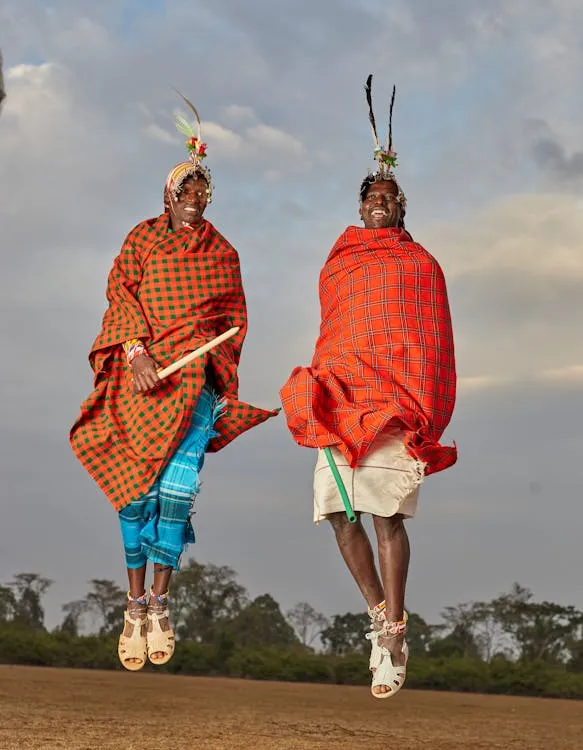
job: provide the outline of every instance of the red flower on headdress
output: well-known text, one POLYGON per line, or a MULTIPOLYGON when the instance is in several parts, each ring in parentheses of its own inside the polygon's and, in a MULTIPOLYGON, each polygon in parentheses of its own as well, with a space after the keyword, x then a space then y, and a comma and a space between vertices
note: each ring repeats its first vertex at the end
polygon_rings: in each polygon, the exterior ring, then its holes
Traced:
POLYGON ((205 158, 206 154, 207 145, 201 141, 197 138, 193 136, 186 141, 186 145, 189 152, 201 158, 205 158))

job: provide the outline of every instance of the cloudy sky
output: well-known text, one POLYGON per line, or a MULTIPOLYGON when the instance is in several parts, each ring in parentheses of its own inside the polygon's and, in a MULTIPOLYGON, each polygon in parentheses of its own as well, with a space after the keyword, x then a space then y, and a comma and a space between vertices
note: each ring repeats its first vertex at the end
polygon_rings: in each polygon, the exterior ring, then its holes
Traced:
MULTIPOLYGON (((458 442, 459 464, 425 482, 418 517, 409 524, 413 550, 408 606, 434 622, 444 605, 497 595, 517 580, 540 597, 583 607, 580 582, 583 466, 583 344, 581 288, 583 281, 583 160, 581 87, 583 8, 579 0, 303 0, 291 3, 274 0, 101 0, 5 0, 0 11, 0 37, 8 96, 0 120, 1 341, 0 452, 2 511, 0 526, 0 582, 21 571, 38 571, 56 581, 46 600, 50 626, 59 622, 61 604, 84 595, 90 577, 112 578, 125 586, 117 517, 70 452, 67 432, 92 384, 86 356, 103 314, 106 275, 125 235, 140 219, 159 214, 163 181, 169 168, 183 157, 182 140, 173 129, 177 86, 195 101, 202 115, 216 191, 208 216, 241 253, 251 324, 241 367, 241 398, 265 406, 278 406, 278 390, 294 366, 309 362, 318 327, 317 284, 318 271, 336 237, 357 218, 357 186, 373 161, 362 83, 374 71, 378 119, 387 111, 391 87, 397 84, 394 136, 400 160, 400 179, 408 197, 408 228, 442 263, 448 280, 457 344, 460 399, 446 439, 458 442)), ((253 596, 269 591, 287 608, 304 599, 326 614, 362 609, 359 596, 338 555, 329 527, 311 525, 312 451, 295 447, 280 417, 246 435, 207 462, 195 521, 199 540, 193 552, 201 561, 232 565, 253 596)))

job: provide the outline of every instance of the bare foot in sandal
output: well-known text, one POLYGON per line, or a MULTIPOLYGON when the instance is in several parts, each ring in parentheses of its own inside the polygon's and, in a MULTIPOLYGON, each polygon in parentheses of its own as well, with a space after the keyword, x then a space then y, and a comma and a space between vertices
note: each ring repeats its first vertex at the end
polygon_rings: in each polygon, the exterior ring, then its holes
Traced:
POLYGON ((148 658, 152 664, 159 665, 167 663, 173 655, 175 647, 175 634, 169 623, 168 591, 164 594, 156 594, 151 590, 147 613, 147 640, 148 658))
POLYGON ((147 603, 145 590, 141 596, 132 597, 128 591, 128 604, 124 616, 124 629, 119 639, 118 648, 118 656, 123 666, 130 671, 137 671, 145 665, 147 654, 146 629, 147 623, 147 603))
POLYGON ((408 614, 404 611, 403 620, 398 622, 387 622, 383 611, 378 613, 373 610, 368 612, 372 622, 371 627, 372 633, 368 637, 372 642, 372 649, 370 667, 373 675, 372 694, 376 697, 386 698, 400 690, 405 681, 408 652, 405 640, 405 634, 407 627, 408 614))

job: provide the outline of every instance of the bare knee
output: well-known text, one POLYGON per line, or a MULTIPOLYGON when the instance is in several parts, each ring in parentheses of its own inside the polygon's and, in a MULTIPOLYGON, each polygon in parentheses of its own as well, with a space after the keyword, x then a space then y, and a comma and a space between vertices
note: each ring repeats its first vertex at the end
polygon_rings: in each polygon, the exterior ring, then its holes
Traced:
POLYGON ((348 539, 362 531, 362 527, 359 515, 355 523, 350 523, 344 511, 328 514, 327 518, 330 522, 339 541, 348 539))
POLYGON ((405 533, 404 516, 400 514, 396 514, 389 517, 373 516, 373 520, 377 537, 380 539, 391 540, 396 536, 400 534, 405 533))

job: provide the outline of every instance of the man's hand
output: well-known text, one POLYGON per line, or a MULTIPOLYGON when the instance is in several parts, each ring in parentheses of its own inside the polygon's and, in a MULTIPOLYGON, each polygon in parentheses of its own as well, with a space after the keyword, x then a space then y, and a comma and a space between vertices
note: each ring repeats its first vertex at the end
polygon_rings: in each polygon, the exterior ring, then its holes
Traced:
POLYGON ((145 393, 154 389, 162 382, 158 376, 155 363, 147 354, 140 354, 133 358, 130 366, 132 371, 134 384, 134 392, 139 393, 145 393))

